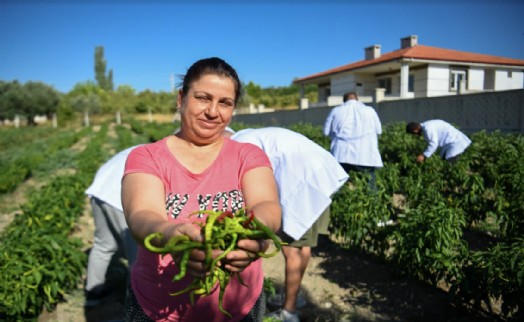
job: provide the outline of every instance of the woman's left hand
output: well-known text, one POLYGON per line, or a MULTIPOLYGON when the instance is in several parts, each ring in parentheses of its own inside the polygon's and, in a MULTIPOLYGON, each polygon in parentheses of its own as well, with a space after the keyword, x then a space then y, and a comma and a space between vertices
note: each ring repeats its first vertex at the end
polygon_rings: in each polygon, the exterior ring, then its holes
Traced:
POLYGON ((226 259, 222 260, 222 265, 227 269, 232 272, 241 272, 247 267, 254 261, 261 257, 256 253, 264 252, 268 249, 270 244, 268 240, 256 240, 244 239, 237 242, 238 249, 230 252, 226 255, 226 259))

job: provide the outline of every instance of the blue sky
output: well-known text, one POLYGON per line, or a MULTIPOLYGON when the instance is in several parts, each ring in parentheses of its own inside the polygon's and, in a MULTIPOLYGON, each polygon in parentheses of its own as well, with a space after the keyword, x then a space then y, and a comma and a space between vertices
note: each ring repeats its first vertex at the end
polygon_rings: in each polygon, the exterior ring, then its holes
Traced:
POLYGON ((264 87, 290 85, 294 78, 301 77, 364 59, 364 48, 376 44, 381 45, 383 54, 400 48, 400 38, 410 35, 418 35, 418 44, 520 59, 524 59, 524 1, 512 0, 346 0, 265 0, 244 1, 196 0, 107 0, 0 0, 0 81, 41 81, 62 92, 70 91, 76 83, 94 80, 94 47, 103 45, 108 67, 113 70, 115 86, 129 85, 137 90, 170 91, 170 75, 182 75, 195 60, 216 55, 229 62, 237 70, 243 82, 251 81, 264 87))

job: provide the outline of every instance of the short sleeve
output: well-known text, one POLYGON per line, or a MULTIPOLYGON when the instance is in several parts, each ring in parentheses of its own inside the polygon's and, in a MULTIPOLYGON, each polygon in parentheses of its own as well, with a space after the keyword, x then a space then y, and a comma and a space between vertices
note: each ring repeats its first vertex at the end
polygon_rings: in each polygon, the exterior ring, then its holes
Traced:
POLYGON ((144 145, 132 150, 127 159, 124 172, 124 176, 131 173, 144 173, 153 175, 161 179, 161 171, 157 163, 156 163, 150 148, 148 146, 150 145, 144 145))

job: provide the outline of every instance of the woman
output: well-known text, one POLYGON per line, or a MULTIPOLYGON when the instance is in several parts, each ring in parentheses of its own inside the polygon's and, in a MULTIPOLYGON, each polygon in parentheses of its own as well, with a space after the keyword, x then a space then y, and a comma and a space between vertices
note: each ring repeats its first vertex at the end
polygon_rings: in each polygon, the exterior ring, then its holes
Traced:
MULTIPOLYGON (((181 131, 157 142, 136 148, 128 158, 122 184, 122 201, 127 223, 136 240, 141 244, 146 236, 157 231, 165 237, 157 245, 162 246, 171 236, 186 235, 196 241, 202 241, 200 229, 194 222, 204 222, 205 218, 187 217, 192 211, 208 209, 219 210, 227 209, 233 211, 245 207, 254 211, 256 217, 274 231, 279 229, 281 217, 277 188, 269 160, 262 150, 252 145, 235 142, 222 135, 231 118, 241 94, 241 84, 236 72, 229 64, 218 58, 208 58, 196 62, 187 71, 177 98, 181 116, 181 131)), ((204 266, 205 252, 196 250, 192 251, 188 265, 186 277, 177 283, 171 280, 178 271, 177 260, 168 255, 163 258, 140 247, 131 276, 131 286, 126 303, 126 321, 262 321, 265 306, 262 289, 263 279, 260 260, 255 253, 267 250, 269 241, 242 240, 237 243, 238 250, 230 252, 222 262, 222 267, 232 272, 239 272, 246 286, 241 284, 236 278, 232 278, 226 289, 223 304, 224 309, 231 314, 231 319, 218 310, 218 289, 208 296, 197 298, 192 306, 188 293, 175 296, 168 295, 189 286, 195 276, 202 276, 207 273, 204 266)), ((222 251, 214 249, 213 256, 218 256, 222 251)))

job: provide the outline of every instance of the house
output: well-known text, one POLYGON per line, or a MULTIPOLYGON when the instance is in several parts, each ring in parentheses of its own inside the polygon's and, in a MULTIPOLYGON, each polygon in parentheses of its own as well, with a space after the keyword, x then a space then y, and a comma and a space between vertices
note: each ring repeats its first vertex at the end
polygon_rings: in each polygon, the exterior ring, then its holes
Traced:
POLYGON ((500 57, 433 47, 418 44, 418 36, 412 35, 401 39, 401 49, 381 55, 381 45, 375 45, 365 48, 365 59, 294 80, 294 84, 301 86, 309 84, 318 84, 318 103, 310 104, 302 95, 299 108, 334 106, 342 103, 342 94, 348 91, 355 91, 363 102, 379 102, 385 100, 391 100, 443 96, 491 91, 500 91, 524 88, 524 60, 500 57))

